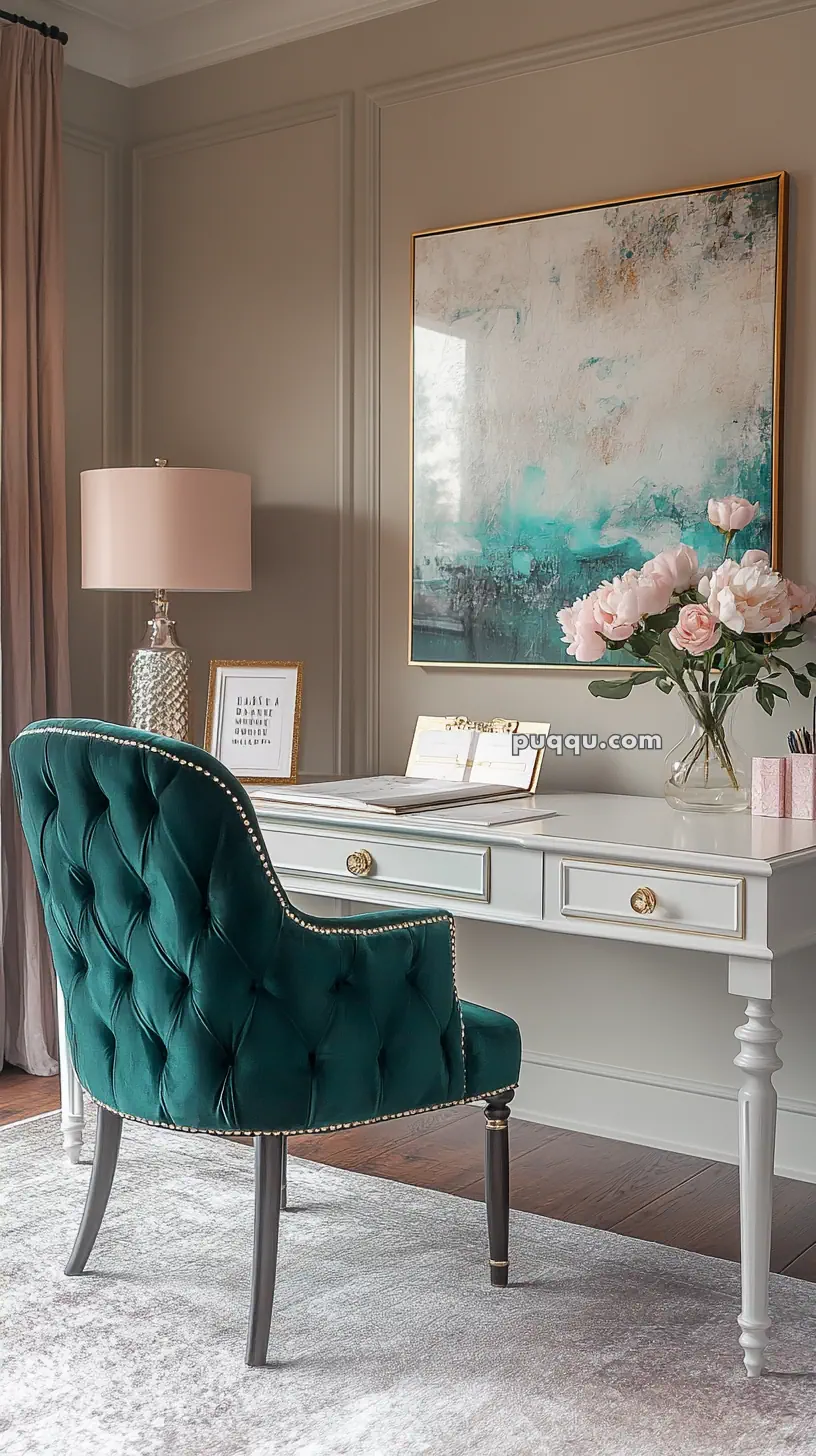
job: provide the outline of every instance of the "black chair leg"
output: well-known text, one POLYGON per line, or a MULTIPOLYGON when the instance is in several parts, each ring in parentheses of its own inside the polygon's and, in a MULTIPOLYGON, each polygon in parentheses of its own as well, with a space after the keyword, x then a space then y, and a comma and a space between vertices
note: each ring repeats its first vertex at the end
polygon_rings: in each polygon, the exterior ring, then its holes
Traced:
POLYGON ((288 1182, 288 1139, 282 1136, 282 1163, 281 1186, 281 1197, 280 1206, 282 1211, 287 1210, 288 1182))
POLYGON ((98 1107, 96 1141, 90 1181, 81 1223, 71 1254, 65 1269, 66 1276, 82 1274, 94 1246, 106 1209, 116 1168, 121 1139, 123 1119, 120 1115, 103 1107, 98 1107))
POLYGON ((266 1364, 275 1286, 284 1158, 284 1137, 267 1134, 255 1136, 255 1220, 251 1296, 245 1361, 248 1366, 258 1367, 266 1364))
POLYGON ((486 1129, 485 1134, 485 1179, 490 1271, 491 1285, 506 1286, 508 1282, 509 1256, 509 1138, 508 1123, 510 1112, 509 1103, 515 1094, 511 1089, 489 1100, 485 1108, 486 1129))

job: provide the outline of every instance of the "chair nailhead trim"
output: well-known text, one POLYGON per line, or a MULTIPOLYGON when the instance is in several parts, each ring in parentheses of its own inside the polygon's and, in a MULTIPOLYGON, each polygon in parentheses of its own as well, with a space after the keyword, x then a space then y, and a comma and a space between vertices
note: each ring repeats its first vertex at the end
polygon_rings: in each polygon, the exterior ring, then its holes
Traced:
POLYGON ((503 1087, 470 1095, 464 1098, 366 1119, 323 1125, 319 1127, 290 1129, 222 1130, 187 1126, 160 1122, 124 1112, 103 1102, 87 1089, 83 1089, 93 1102, 127 1120, 166 1130, 221 1137, 294 1136, 316 1135, 363 1126, 457 1106, 469 1104, 499 1095, 504 1092, 514 1090, 518 1087, 518 1083, 503 1087))
MULTIPOLYGON (((319 926, 294 910, 281 888, 262 841, 254 832, 252 824, 238 797, 223 780, 204 767, 158 746, 90 730, 71 729, 63 726, 25 728, 19 737, 57 734, 113 743, 117 745, 151 752, 200 773, 209 778, 225 793, 235 806, 259 856, 267 878, 286 918, 312 933, 335 935, 369 936, 406 928, 404 924, 399 922, 363 929, 341 926, 319 926)), ((444 923, 449 925, 453 991, 459 1013, 463 1076, 466 1070, 465 1028, 456 979, 456 951, 454 918, 447 912, 415 919, 413 925, 444 923)), ((468 1098, 420 1110, 433 1110, 437 1107, 452 1106, 475 1099, 468 1098)), ((337 1127, 363 1124, 337 1124, 337 1127)), ((377 1122, 382 1119, 365 1119, 377 1122)))

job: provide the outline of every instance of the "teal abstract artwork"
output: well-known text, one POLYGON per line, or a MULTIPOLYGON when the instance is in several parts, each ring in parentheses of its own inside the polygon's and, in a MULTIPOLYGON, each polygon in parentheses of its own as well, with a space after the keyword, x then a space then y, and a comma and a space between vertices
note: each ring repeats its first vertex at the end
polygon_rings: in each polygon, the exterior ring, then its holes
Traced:
POLYGON ((570 665, 555 614, 572 600, 671 545, 693 544, 703 564, 721 556, 721 539, 705 517, 708 498, 734 494, 759 502, 760 510, 739 544, 776 553, 780 462, 784 173, 734 184, 415 235, 413 242, 413 486, 411 659, 417 663, 522 666, 570 665))

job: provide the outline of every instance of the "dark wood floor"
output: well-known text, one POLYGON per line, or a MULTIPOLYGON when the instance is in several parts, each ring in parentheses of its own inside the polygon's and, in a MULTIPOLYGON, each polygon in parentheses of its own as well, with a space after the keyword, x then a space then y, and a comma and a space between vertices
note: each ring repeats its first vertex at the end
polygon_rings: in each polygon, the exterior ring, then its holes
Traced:
MULTIPOLYGON (((717 1257, 736 1259, 739 1254, 737 1169, 733 1166, 579 1133, 567 1132, 513 1118, 511 1122, 511 1199, 514 1207, 574 1223, 610 1230, 717 1257)), ((291 1152, 297 1156, 476 1199, 482 1199, 483 1116, 481 1109, 461 1107, 373 1125, 352 1131, 291 1139, 291 1152)), ((816 1185, 776 1178, 772 1269, 816 1283, 816 1185)), ((0 1125, 54 1109, 59 1103, 58 1078, 33 1078, 10 1067, 0 1072, 0 1125)))

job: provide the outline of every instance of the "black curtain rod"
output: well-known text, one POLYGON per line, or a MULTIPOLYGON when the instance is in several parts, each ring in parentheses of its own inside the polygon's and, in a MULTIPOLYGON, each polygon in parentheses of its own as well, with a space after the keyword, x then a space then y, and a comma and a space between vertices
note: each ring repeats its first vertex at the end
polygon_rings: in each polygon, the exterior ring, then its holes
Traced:
POLYGON ((0 20, 15 24, 20 24, 26 27, 37 31, 45 37, 59 41, 62 45, 66 45, 68 41, 68 35, 57 27, 34 21, 21 15, 10 13, 0 8, 0 20))

